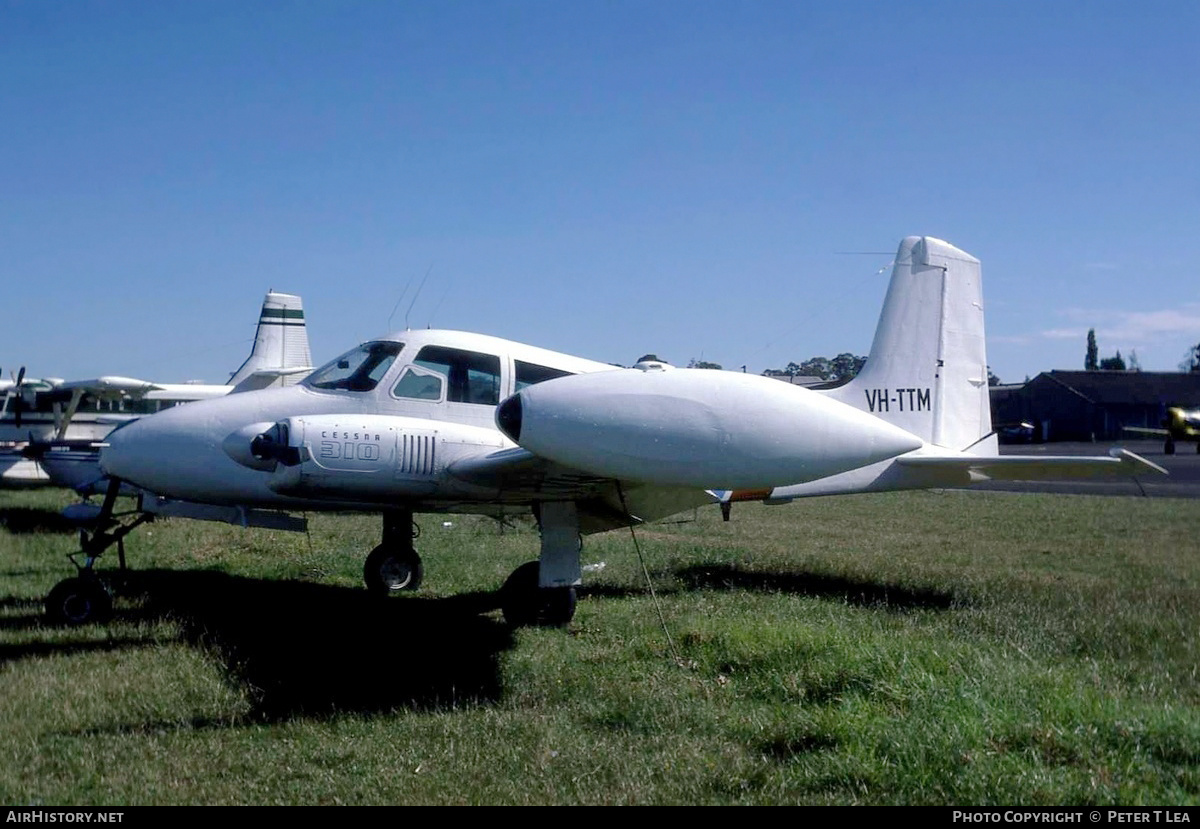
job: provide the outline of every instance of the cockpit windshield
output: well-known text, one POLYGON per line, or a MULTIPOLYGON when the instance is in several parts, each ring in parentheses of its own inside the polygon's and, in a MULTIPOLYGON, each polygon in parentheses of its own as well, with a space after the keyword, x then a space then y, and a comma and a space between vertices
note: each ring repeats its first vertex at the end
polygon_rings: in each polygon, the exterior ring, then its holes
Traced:
POLYGON ((378 341, 363 344, 312 373, 302 384, 311 388, 325 390, 344 390, 356 392, 364 392, 373 390, 386 373, 403 348, 403 343, 388 341, 378 341))

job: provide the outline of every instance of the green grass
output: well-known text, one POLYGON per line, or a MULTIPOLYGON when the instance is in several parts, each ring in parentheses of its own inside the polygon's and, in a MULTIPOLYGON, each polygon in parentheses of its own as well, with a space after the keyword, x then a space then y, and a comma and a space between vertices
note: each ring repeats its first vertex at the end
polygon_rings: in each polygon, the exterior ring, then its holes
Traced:
POLYGON ((605 567, 588 575, 571 628, 509 630, 497 614, 495 590, 510 570, 536 553, 536 535, 526 522, 499 532, 495 522, 458 516, 422 518, 426 584, 412 596, 373 605, 359 585, 362 558, 378 538, 378 517, 315 515, 308 536, 181 521, 158 521, 135 532, 128 546, 134 573, 112 623, 72 629, 45 626, 40 598, 66 575, 74 538, 54 517, 64 495, 0 492, 0 496, 0 802, 12 804, 334 803, 941 804, 1200 804, 1200 562, 1195 504, 1180 500, 950 492, 819 499, 778 507, 738 504, 728 525, 711 508, 637 533, 667 627, 663 630, 628 532, 587 538, 585 560, 605 567))

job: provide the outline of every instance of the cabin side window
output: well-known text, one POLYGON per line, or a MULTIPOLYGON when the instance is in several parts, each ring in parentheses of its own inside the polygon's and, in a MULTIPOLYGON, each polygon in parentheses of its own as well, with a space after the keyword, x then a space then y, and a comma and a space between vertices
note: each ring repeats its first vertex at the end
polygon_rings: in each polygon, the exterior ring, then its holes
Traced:
POLYGON ((571 375, 571 372, 516 360, 515 365, 515 387, 514 391, 518 392, 528 386, 549 380, 571 375))
POLYGON ((495 406, 499 403, 500 381, 500 361, 497 356, 439 346, 425 346, 418 354, 410 367, 406 370, 393 390, 395 397, 434 400, 442 399, 443 387, 446 401, 495 406))

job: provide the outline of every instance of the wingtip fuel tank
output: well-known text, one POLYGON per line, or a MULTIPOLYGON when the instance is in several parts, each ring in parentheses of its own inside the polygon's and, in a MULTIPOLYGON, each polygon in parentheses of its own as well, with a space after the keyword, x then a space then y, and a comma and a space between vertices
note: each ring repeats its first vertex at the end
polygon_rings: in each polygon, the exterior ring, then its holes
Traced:
POLYGON ((619 479, 674 486, 723 487, 763 487, 819 478, 903 454, 923 445, 918 437, 836 400, 765 377, 731 372, 691 370, 663 371, 627 370, 566 377, 526 388, 503 403, 497 411, 497 426, 523 448, 561 464, 619 479))

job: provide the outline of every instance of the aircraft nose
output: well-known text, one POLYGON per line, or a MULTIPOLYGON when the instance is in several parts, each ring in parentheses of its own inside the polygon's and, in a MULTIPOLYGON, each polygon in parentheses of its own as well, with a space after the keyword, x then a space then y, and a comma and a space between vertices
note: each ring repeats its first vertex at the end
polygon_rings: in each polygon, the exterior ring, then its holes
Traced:
POLYGON ((147 418, 121 425, 105 438, 106 445, 101 451, 99 461, 102 471, 109 475, 149 489, 149 483, 154 467, 162 463, 161 453, 152 449, 147 418))
POLYGON ((213 448, 202 425, 185 416, 185 409, 200 405, 193 404, 142 418, 119 427, 104 440, 108 445, 101 451, 99 463, 105 473, 157 494, 184 497, 192 494, 187 488, 192 479, 200 477, 200 471, 209 465, 206 459, 213 454, 213 448))

